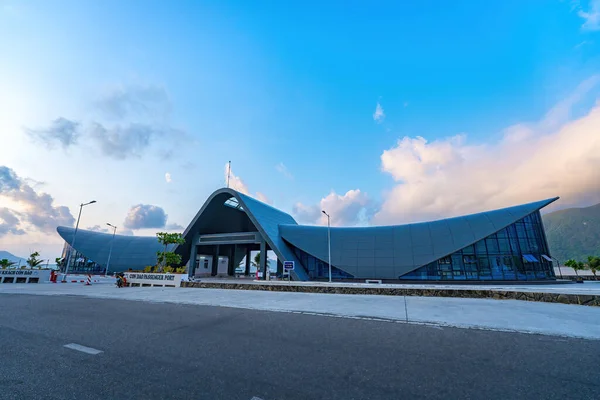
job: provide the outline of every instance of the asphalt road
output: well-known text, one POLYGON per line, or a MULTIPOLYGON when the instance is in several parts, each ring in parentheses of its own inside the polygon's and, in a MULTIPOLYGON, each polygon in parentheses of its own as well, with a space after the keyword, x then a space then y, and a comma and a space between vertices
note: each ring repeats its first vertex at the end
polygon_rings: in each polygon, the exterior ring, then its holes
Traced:
POLYGON ((413 325, 389 322, 215 307, 95 299, 65 296, 0 295, 0 399, 206 399, 249 400, 254 397, 265 400, 357 399, 600 399, 600 342, 533 335, 413 325), (94 355, 63 347, 72 343, 103 351, 94 355))

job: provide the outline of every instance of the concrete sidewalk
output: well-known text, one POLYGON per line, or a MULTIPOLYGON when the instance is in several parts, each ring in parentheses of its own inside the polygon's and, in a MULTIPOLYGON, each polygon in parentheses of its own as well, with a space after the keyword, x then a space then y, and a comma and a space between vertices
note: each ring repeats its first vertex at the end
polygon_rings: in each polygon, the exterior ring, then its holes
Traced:
POLYGON ((112 285, 98 285, 86 286, 51 284, 30 285, 13 284, 0 287, 0 295, 21 294, 48 295, 72 295, 96 298, 118 299, 150 302, 173 303, 253 309, 270 311, 318 314, 349 318, 367 318, 387 320, 394 322, 423 323, 444 326, 530 333, 591 339, 600 339, 600 308, 572 305, 506 300, 370 295, 343 295, 258 291, 186 288, 117 288, 112 285))
POLYGON ((372 288, 395 289, 435 289, 468 290, 502 291, 519 292, 546 293, 574 294, 587 295, 600 295, 600 281, 586 281, 582 284, 578 284, 570 282, 566 283, 540 284, 499 284, 491 282, 487 284, 469 284, 433 282, 413 283, 375 284, 369 284, 362 282, 324 282, 314 281, 302 282, 296 281, 290 282, 278 280, 268 281, 263 281, 251 279, 246 279, 201 278, 198 282, 221 284, 239 284, 285 286, 349 288, 372 288))

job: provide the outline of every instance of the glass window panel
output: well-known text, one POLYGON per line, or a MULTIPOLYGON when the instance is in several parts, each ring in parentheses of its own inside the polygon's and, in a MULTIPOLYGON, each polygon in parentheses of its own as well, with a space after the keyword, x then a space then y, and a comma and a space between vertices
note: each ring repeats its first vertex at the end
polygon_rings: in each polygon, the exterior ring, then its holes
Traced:
POLYGON ((427 269, 430 281, 431 280, 439 280, 440 278, 440 271, 439 271, 437 262, 433 262, 429 264, 428 263, 427 269))
POLYGON ((479 258, 478 259, 479 271, 480 275, 489 275, 491 274, 490 265, 489 259, 486 257, 481 257, 479 258))
POLYGON ((518 243, 519 243, 519 247, 522 253, 523 252, 530 252, 529 244, 527 240, 519 238, 518 243))
POLYGON ((416 270, 404 275, 400 276, 399 279, 408 280, 428 280, 427 265, 416 270))
POLYGON ((490 265, 489 259, 486 257, 479 257, 478 260, 479 270, 482 271, 486 270, 489 271, 490 265))
POLYGON ((463 269, 462 255, 459 253, 455 253, 451 256, 452 258, 452 264, 454 269, 458 268, 463 269))
POLYGON ((479 240, 475 245, 477 255, 487 255, 487 252, 485 244, 485 240, 479 240))
POLYGON ((546 279, 547 277, 547 273, 544 267, 541 263, 537 263, 535 272, 536 276, 536 278, 541 279, 546 279))
POLYGON ((550 278, 556 278, 553 267, 553 264, 549 262, 545 263, 544 263, 547 273, 547 277, 550 278))
POLYGON ((467 280, 477 280, 479 279, 478 272, 475 270, 473 271, 465 269, 465 275, 467 280))
POLYGON ((489 254, 494 254, 499 252, 499 248, 498 241, 495 237, 493 238, 490 237, 485 240, 486 242, 487 250, 489 254))
POLYGON ((491 270, 492 278, 496 280, 500 280, 504 279, 503 270, 503 266, 502 257, 498 256, 493 256, 489 258, 490 262, 490 266, 491 270))
POLYGON ((498 239, 498 244, 499 252, 502 253, 509 253, 511 252, 510 243, 508 239, 498 239))
POLYGON ((462 248, 462 253, 465 254, 475 254, 475 249, 473 245, 469 246, 468 246, 463 249, 462 248))
POLYGON ((529 237, 528 243, 529 245, 529 251, 532 252, 537 252, 539 251, 538 242, 535 238, 536 237, 529 237))
POLYGON ((477 262, 477 258, 475 256, 471 255, 464 255, 463 258, 463 263, 466 265, 475 264, 475 266, 477 262))
POLYGON ((512 257, 506 256, 502 258, 502 266, 504 278, 505 279, 509 280, 510 279, 516 279, 516 272, 513 265, 512 261, 512 257))

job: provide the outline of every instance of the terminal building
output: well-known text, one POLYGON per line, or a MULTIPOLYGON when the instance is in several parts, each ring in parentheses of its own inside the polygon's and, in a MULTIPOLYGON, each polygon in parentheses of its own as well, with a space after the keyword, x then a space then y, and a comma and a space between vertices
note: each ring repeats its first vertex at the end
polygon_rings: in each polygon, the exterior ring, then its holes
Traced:
MULTIPOLYGON (((332 279, 346 281, 372 279, 387 281, 534 281, 556 279, 540 213, 541 209, 559 198, 554 198, 492 211, 435 221, 392 226, 354 227, 330 227, 332 279)), ((277 274, 282 275, 284 261, 293 261, 295 266, 291 277, 295 280, 325 280, 329 278, 328 227, 300 225, 288 214, 232 189, 222 188, 211 195, 184 231, 185 244, 177 246, 174 250, 181 255, 190 276, 198 277, 249 274, 251 269, 251 252, 274 253, 277 259, 277 274)), ((74 228, 58 227, 58 233, 66 241, 63 256, 74 250, 70 268, 84 268, 104 270, 112 244, 110 271, 140 270, 147 266, 156 264, 156 252, 162 248, 155 237, 114 236, 110 234, 78 230, 73 250, 69 243, 73 242, 74 228)), ((269 259, 260 256, 260 270, 265 271, 269 259)))

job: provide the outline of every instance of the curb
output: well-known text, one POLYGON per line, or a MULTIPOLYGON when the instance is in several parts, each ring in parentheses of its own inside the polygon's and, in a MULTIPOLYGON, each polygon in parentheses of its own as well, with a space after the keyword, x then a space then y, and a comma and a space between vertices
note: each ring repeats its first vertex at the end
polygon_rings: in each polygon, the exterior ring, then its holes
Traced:
POLYGON ((501 300, 518 300, 553 303, 569 304, 591 306, 600 306, 600 295, 588 295, 534 292, 517 291, 454 289, 406 288, 374 288, 330 287, 282 285, 263 285, 236 283, 181 282, 181 286, 191 288, 253 290, 287 292, 319 293, 332 294, 354 294, 400 296, 439 297, 472 298, 481 298, 501 300))

